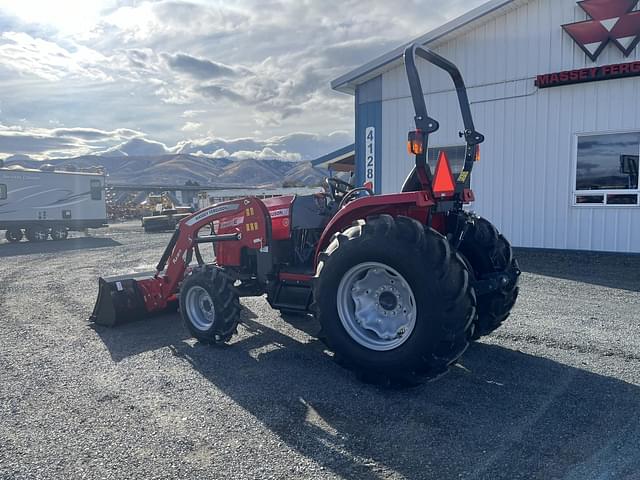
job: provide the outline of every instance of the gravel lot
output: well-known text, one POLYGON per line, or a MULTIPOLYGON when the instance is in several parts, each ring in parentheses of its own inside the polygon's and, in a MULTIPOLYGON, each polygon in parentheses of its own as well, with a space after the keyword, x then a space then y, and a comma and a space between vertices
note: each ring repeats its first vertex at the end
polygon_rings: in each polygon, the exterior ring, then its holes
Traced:
POLYGON ((434 383, 406 391, 383 390, 359 383, 350 373, 337 366, 313 337, 318 327, 312 319, 287 323, 261 299, 244 299, 243 325, 229 347, 207 348, 189 338, 175 314, 114 329, 94 328, 87 321, 97 293, 97 277, 155 265, 170 234, 144 235, 133 222, 94 232, 95 237, 37 244, 0 245, 0 479, 159 478, 220 478, 228 479, 305 478, 535 479, 640 479, 640 256, 519 251, 523 274, 520 300, 507 326, 470 348, 450 374, 434 383))

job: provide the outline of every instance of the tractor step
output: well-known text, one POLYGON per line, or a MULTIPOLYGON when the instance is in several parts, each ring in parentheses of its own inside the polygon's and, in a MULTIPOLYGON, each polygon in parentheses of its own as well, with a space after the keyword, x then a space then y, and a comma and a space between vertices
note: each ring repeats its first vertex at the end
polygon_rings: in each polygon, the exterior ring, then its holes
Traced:
POLYGON ((277 285, 273 291, 267 298, 270 304, 274 309, 294 311, 307 312, 312 301, 312 289, 310 281, 302 280, 283 280, 281 274, 281 280, 277 285))

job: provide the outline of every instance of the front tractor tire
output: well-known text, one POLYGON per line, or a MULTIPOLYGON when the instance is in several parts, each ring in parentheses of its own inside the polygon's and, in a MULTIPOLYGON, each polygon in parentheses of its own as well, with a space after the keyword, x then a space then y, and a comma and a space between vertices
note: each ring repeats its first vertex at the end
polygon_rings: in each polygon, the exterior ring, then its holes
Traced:
POLYGON ((210 266, 194 269, 184 281, 180 289, 179 304, 180 313, 184 323, 190 334, 200 342, 206 344, 220 344, 228 342, 236 331, 240 318, 241 307, 238 296, 233 287, 233 282, 221 268, 210 266))
POLYGON ((336 235, 320 257, 314 287, 314 312, 322 327, 320 337, 335 354, 336 361, 355 372, 362 379, 371 383, 409 385, 440 376, 460 357, 467 347, 475 314, 475 297, 465 263, 450 247, 448 241, 439 233, 410 218, 381 215, 357 223, 336 235))
POLYGON ((461 220, 470 224, 459 247, 460 252, 469 264, 475 281, 481 281, 498 276, 500 288, 489 292, 476 291, 477 295, 477 315, 472 339, 476 340, 491 333, 500 327, 509 316, 511 311, 515 304, 519 293, 518 282, 520 271, 510 244, 504 236, 499 233, 495 226, 485 219, 465 212, 461 220))

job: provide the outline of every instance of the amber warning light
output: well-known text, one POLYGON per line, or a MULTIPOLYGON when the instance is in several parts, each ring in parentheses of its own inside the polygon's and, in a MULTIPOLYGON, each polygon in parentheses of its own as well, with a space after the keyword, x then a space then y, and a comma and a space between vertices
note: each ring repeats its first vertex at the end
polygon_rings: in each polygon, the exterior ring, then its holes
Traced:
POLYGON ((425 137, 424 131, 419 130, 414 131, 410 131, 408 135, 408 141, 407 146, 409 154, 420 155, 424 153, 425 137))

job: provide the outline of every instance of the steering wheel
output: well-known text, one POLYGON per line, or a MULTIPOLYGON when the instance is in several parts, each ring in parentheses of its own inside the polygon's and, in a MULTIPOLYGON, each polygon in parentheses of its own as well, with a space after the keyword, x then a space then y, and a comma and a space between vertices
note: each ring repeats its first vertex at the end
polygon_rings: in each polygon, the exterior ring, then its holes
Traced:
POLYGON ((339 198, 344 197, 348 193, 355 188, 355 186, 343 180, 336 178, 331 177, 325 179, 325 182, 328 187, 331 198, 335 201, 338 201, 339 198))
POLYGON ((356 199, 358 194, 362 193, 366 193, 367 196, 373 196, 374 194, 370 188, 366 187, 357 187, 348 192, 340 201, 338 209, 340 209, 351 201, 356 199))

